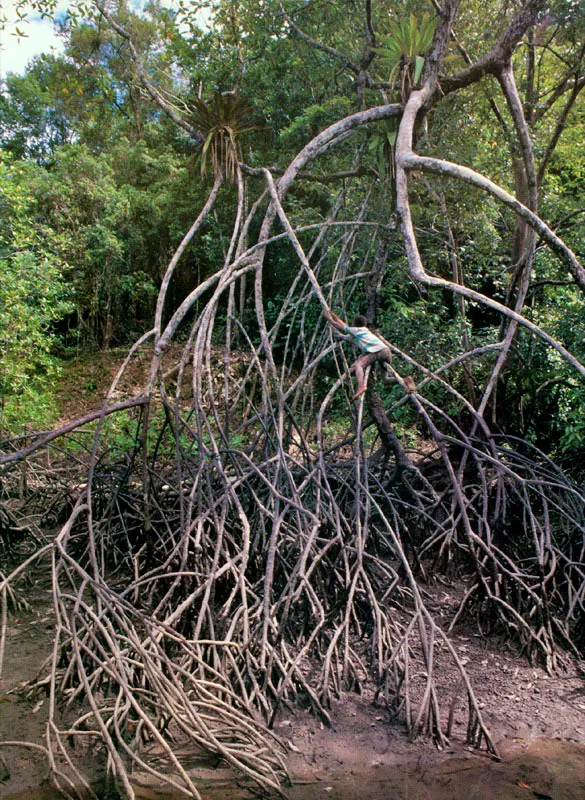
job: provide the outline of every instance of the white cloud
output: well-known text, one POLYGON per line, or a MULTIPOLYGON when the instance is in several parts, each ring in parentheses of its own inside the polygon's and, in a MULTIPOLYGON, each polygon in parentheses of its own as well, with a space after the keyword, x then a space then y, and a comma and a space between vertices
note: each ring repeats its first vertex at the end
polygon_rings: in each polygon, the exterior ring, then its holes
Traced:
MULTIPOLYGON (((3 29, 0 33, 0 74, 3 78, 7 72, 23 73, 28 62, 36 55, 53 51, 62 53, 63 47, 63 41, 55 33, 53 21, 49 19, 43 19, 36 13, 32 13, 25 21, 19 21, 14 11, 14 4, 11 0, 2 3, 2 10, 7 19, 3 29), (27 35, 23 37, 17 35, 17 29, 27 35)), ((58 13, 67 9, 67 3, 61 3, 58 9, 58 13)))

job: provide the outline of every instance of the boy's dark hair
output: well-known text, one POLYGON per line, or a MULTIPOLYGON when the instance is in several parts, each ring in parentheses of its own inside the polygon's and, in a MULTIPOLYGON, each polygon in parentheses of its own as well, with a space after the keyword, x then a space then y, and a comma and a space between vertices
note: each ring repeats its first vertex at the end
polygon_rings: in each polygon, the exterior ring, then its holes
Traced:
POLYGON ((356 327, 367 327, 368 325, 368 318, 363 315, 357 315, 354 320, 353 325, 356 327))

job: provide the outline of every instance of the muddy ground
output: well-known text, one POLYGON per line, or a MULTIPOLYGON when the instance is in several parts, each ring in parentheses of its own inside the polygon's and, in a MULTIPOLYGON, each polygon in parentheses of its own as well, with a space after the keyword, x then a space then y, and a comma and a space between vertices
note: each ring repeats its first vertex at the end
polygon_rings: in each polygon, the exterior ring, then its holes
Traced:
MULTIPOLYGON (((306 712, 282 715, 275 726, 286 747, 292 784, 286 791, 291 800, 329 799, 334 800, 484 800, 529 800, 533 798, 561 800, 585 800, 585 676, 576 663, 568 661, 565 668, 553 676, 530 664, 505 643, 495 638, 487 639, 465 627, 453 636, 460 655, 468 660, 467 667, 493 737, 503 758, 499 763, 482 752, 470 750, 464 743, 466 721, 463 703, 456 710, 451 749, 441 752, 428 740, 411 741, 383 706, 373 704, 373 687, 366 686, 362 695, 347 694, 332 707, 332 728, 328 728, 306 712)), ((14 690, 37 676, 43 661, 51 653, 53 624, 47 581, 42 578, 28 590, 34 610, 9 617, 4 667, 0 683, 0 741, 44 742, 44 715, 47 699, 37 695, 28 699, 14 690)), ((0 796, 23 800, 53 800, 43 754, 24 747, 0 747, 0 796)), ((221 765, 215 767, 205 755, 193 752, 190 765, 205 798, 212 800, 238 800, 257 796, 251 787, 221 765)), ((146 775, 135 775, 137 795, 148 800, 162 800, 170 795, 146 775)), ((436 598, 448 607, 464 587, 442 583, 436 587, 436 598)), ((99 765, 89 761, 86 769, 91 780, 99 779, 99 765)))

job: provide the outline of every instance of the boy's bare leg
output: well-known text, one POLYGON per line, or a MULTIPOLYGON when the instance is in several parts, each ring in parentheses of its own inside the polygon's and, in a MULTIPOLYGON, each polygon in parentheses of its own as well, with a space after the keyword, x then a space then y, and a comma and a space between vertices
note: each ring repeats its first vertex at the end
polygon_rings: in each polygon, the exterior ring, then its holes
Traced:
POLYGON ((357 359, 354 366, 354 370, 356 375, 358 384, 356 393, 354 394, 353 399, 359 398, 367 389, 366 369, 370 368, 377 362, 379 362, 383 373, 383 381, 387 383, 395 381, 391 368, 391 363, 392 359, 390 354, 382 352, 380 353, 366 354, 357 359))
POLYGON ((359 358, 355 363, 354 368, 358 384, 356 393, 352 396, 354 400, 359 398, 367 389, 367 385, 365 375, 365 368, 371 363, 368 355, 359 358))
POLYGON ((391 383, 395 382, 395 377, 392 370, 391 363, 391 358, 385 358, 381 361, 382 375, 382 379, 384 383, 391 383))

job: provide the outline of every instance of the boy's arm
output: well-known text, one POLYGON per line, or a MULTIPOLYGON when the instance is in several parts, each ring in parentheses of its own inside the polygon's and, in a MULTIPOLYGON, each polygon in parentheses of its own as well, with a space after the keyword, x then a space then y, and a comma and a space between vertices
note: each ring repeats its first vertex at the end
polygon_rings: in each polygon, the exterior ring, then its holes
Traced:
POLYGON ((342 333, 346 333, 347 328, 347 324, 334 312, 326 309, 323 313, 328 322, 338 331, 342 333))

